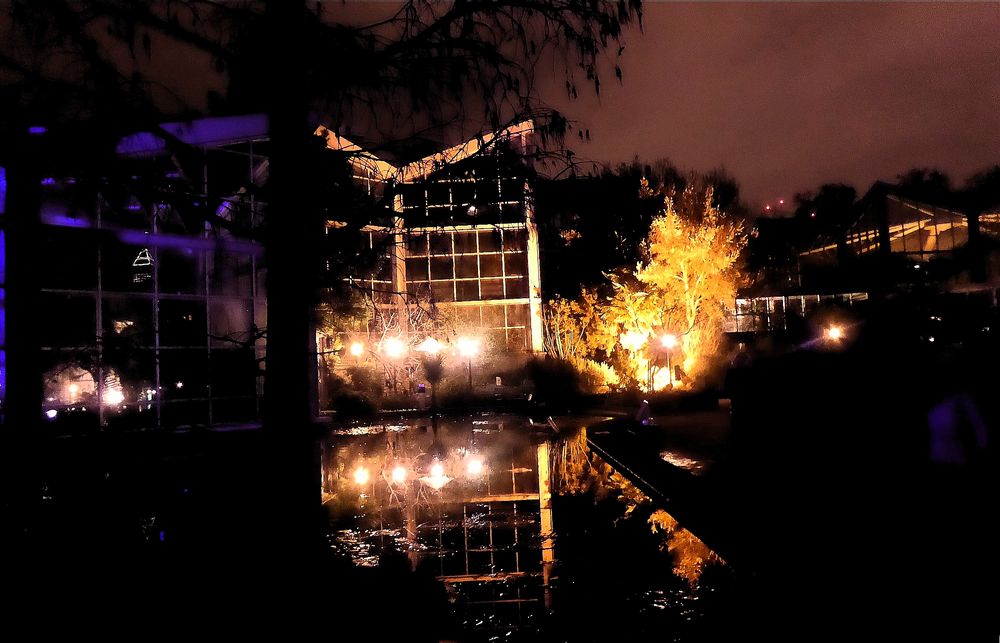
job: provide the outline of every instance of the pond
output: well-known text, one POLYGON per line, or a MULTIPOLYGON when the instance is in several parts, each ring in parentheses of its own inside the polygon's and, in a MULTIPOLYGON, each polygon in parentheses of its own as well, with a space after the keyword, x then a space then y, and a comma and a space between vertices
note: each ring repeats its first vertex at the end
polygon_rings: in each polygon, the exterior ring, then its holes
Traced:
POLYGON ((717 555, 586 447, 587 421, 564 421, 558 431, 522 417, 486 415, 460 419, 429 418, 406 424, 359 426, 335 432, 325 443, 323 455, 323 496, 330 517, 329 546, 359 567, 393 570, 403 584, 407 577, 433 579, 445 608, 433 610, 438 637, 465 640, 584 640, 654 638, 661 640, 701 640, 733 611, 736 582, 733 570, 717 555))

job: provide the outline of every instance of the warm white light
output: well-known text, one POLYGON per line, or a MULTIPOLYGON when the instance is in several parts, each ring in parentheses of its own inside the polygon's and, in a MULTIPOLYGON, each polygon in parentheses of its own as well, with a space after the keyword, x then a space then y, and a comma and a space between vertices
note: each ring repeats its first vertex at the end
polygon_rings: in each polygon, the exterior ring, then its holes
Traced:
POLYGON ((124 395, 120 390, 112 389, 104 392, 103 399, 104 403, 108 405, 120 405, 124 400, 124 395))
POLYGON ((779 199, 779 203, 780 205, 784 205, 784 199, 779 199))
POLYGON ((407 477, 407 470, 402 466, 397 466, 391 471, 391 476, 393 483, 397 484, 401 484, 405 482, 407 477))
POLYGON ((181 389, 184 387, 184 383, 182 381, 178 381, 174 384, 177 389, 181 389))
POLYGON ((468 461, 467 466, 467 471, 469 476, 473 477, 477 477, 481 475, 483 471, 483 463, 481 459, 477 457, 473 457, 468 461))
POLYGON ((479 340, 474 338, 462 337, 457 340, 457 346, 459 353, 462 357, 470 358, 479 353, 479 340))
POLYGON ((677 346, 678 340, 676 336, 672 334, 667 334, 661 337, 661 343, 664 348, 671 349, 675 348, 677 346))
POLYGON ((75 397, 79 392, 79 385, 74 383, 70 383, 67 388, 69 395, 75 397))
POLYGON ((350 347, 350 351, 351 355, 355 357, 359 357, 363 354, 364 350, 364 344, 360 342, 353 342, 350 347))
POLYGON ((641 348, 646 343, 646 335, 635 331, 631 331, 620 335, 620 344, 626 349, 634 352, 641 348))
POLYGON ((45 412, 46 417, 51 420, 51 419, 55 419, 58 413, 56 409, 52 409, 45 412))
POLYGON ((831 326, 826 329, 826 334, 827 338, 833 341, 838 341, 842 339, 844 334, 843 329, 838 326, 831 326))
POLYGON ((935 340, 936 339, 932 336, 931 335, 928 339, 929 342, 933 343, 935 340))
POLYGON ((439 353, 443 346, 439 341, 429 336, 414 349, 420 352, 424 352, 430 354, 435 354, 439 353))
POLYGON ((355 470, 353 475, 355 483, 359 485, 364 485, 368 483, 370 476, 368 469, 362 466, 358 466, 355 470))
POLYGON ((431 468, 431 477, 436 478, 440 478, 444 476, 444 467, 439 463, 435 463, 431 468))
POLYGON ((406 352, 406 347, 401 339, 394 337, 390 337, 383 341, 383 349, 387 356, 391 358, 397 358, 402 356, 406 352))

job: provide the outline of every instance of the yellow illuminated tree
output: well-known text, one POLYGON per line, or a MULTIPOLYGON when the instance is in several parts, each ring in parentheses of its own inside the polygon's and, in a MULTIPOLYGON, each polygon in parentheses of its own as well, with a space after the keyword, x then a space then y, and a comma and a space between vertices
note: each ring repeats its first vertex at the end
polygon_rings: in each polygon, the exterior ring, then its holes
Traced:
MULTIPOLYGON (((741 278, 737 263, 746 241, 741 224, 728 219, 713 203, 713 189, 690 184, 679 194, 669 192, 663 195, 664 208, 652 224, 648 241, 648 259, 637 267, 636 278, 647 290, 656 292, 664 314, 669 315, 672 326, 664 329, 679 336, 683 369, 693 377, 705 371, 709 357, 717 350, 727 309, 733 303, 741 278)), ((656 194, 643 179, 641 192, 652 199, 656 194)))
POLYGON ((714 203, 713 188, 693 180, 679 193, 674 189, 652 189, 644 178, 639 189, 642 198, 663 198, 663 208, 653 220, 645 243, 643 259, 632 269, 624 268, 609 275, 611 293, 604 297, 586 289, 577 301, 558 299, 548 304, 546 323, 548 351, 578 366, 602 374, 606 382, 630 387, 662 389, 668 385, 685 386, 707 370, 719 346, 726 309, 733 304, 741 276, 737 264, 746 239, 739 223, 726 217, 714 203), (685 379, 678 381, 670 376, 665 353, 668 349, 673 363, 682 367, 685 379), (678 344, 666 349, 659 341, 666 335, 673 335, 678 344), (603 371, 594 370, 593 365, 599 365, 603 371))

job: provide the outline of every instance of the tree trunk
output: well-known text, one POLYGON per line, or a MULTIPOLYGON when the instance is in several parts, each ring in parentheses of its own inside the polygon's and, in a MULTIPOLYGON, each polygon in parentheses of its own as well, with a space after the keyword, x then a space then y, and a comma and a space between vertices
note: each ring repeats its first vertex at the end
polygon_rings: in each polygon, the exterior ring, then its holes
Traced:
POLYGON ((317 442, 313 427, 311 395, 316 374, 316 357, 312 342, 317 246, 322 231, 321 220, 307 198, 306 164, 309 129, 304 77, 294 35, 302 32, 303 1, 283 0, 267 5, 271 30, 269 65, 263 71, 263 81, 268 93, 271 149, 266 220, 267 311, 267 339, 263 423, 268 471, 264 475, 269 524, 264 529, 282 549, 274 551, 280 558, 312 551, 311 546, 320 542, 319 520, 321 491, 317 442))

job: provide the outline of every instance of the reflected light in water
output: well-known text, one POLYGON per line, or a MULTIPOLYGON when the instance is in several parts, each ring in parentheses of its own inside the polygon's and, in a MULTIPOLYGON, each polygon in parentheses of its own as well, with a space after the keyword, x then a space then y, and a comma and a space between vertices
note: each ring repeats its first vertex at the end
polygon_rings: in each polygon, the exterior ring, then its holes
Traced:
POLYGON ((407 475, 407 470, 402 466, 397 466, 392 470, 391 477, 392 481, 396 484, 402 484, 406 481, 407 475))

